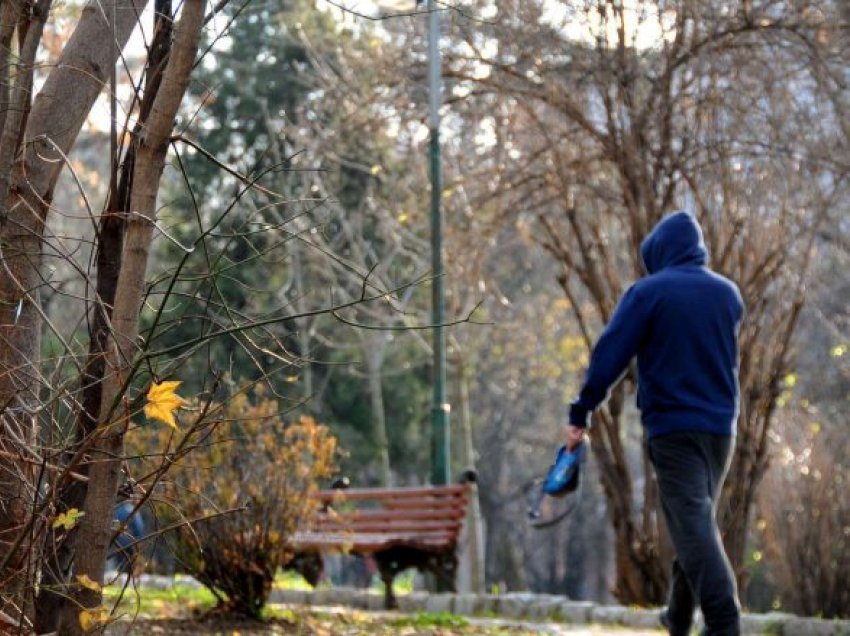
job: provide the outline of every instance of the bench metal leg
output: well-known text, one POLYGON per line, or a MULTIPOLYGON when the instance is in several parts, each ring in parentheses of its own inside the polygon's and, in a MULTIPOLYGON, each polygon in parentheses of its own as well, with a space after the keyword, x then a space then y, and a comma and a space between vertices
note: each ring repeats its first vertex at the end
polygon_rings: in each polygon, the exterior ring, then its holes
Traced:
POLYGON ((435 564, 432 567, 432 571, 450 592, 457 593, 456 580, 458 561, 456 554, 453 551, 449 553, 443 553, 434 557, 435 564))
POLYGON ((317 586, 323 570, 323 559, 320 553, 297 553, 283 567, 284 570, 293 570, 297 572, 313 587, 317 586))
POLYGON ((396 547, 373 554, 385 587, 385 609, 396 609, 398 605, 393 589, 393 582, 398 573, 411 567, 415 567, 421 571, 428 571, 436 576, 441 585, 449 591, 456 592, 456 576, 458 561, 453 549, 449 551, 436 554, 409 547, 396 547))
POLYGON ((384 603, 385 609, 398 609, 398 604, 393 589, 393 583, 395 576, 405 567, 399 567, 402 565, 390 555, 386 555, 378 553, 374 557, 379 570, 380 575, 385 587, 385 599, 384 603))

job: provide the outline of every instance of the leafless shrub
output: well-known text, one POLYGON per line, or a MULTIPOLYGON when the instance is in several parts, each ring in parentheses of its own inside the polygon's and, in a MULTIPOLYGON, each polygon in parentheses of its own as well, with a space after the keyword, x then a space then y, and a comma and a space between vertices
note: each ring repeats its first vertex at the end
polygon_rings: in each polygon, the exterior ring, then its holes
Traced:
POLYGON ((775 589, 782 608, 804 615, 816 615, 828 618, 850 616, 850 589, 847 584, 847 574, 850 570, 850 499, 847 494, 850 483, 850 465, 847 461, 849 446, 845 438, 825 433, 817 413, 803 408, 780 410, 779 423, 771 447, 772 463, 760 492, 756 527, 775 589))

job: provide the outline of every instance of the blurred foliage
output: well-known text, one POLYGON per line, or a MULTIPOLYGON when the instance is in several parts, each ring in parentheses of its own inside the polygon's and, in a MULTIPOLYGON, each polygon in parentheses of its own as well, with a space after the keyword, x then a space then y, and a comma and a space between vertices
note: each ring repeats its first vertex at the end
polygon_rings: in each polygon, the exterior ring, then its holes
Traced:
MULTIPOLYGON (((186 521, 173 535, 171 543, 180 566, 210 589, 218 600, 222 612, 258 618, 270 591, 277 569, 291 557, 286 541, 302 520, 313 512, 315 505, 309 495, 319 488, 319 482, 333 475, 337 443, 326 427, 305 416, 286 424, 281 417, 277 401, 265 397, 259 387, 251 395, 240 391, 222 405, 211 404, 192 452, 179 460, 172 466, 156 509, 159 522, 165 525, 186 521)), ((128 444, 142 465, 169 452, 172 438, 167 427, 147 427, 128 434, 128 444)))
MULTIPOLYGON (((407 245, 418 232, 427 232, 426 200, 405 185, 417 181, 409 154, 394 150, 395 140, 388 135, 387 112, 366 98, 369 67, 379 51, 311 2, 299 0, 247 5, 193 77, 193 114, 186 132, 205 152, 178 144, 177 177, 165 186, 174 203, 160 218, 174 241, 160 241, 151 298, 160 298, 170 284, 170 274, 181 266, 180 276, 168 300, 157 307, 154 301, 142 311, 148 339, 155 350, 174 349, 187 354, 178 361, 168 357, 158 364, 181 366, 168 372, 182 377, 187 392, 209 391, 216 377, 264 381, 287 410, 309 414, 329 425, 347 450, 342 468, 362 486, 381 481, 376 448, 376 415, 366 358, 376 342, 385 347, 378 372, 383 388, 381 403, 391 459, 400 474, 398 483, 419 482, 428 471, 427 417, 430 388, 426 365, 429 355, 422 342, 400 332, 368 338, 333 317, 308 315, 330 303, 356 299, 364 291, 366 275, 380 289, 402 286, 428 270, 428 258, 407 245), (217 166, 210 156, 263 187, 246 193, 246 183, 217 166), (358 64, 357 86, 349 85, 352 64, 358 64), (253 320, 264 323, 261 327, 241 328, 253 320)), ((427 288, 411 289, 408 312, 382 302, 376 307, 349 309, 346 318, 371 325, 406 321, 430 302, 427 288)))
MULTIPOLYGON (((159 328, 148 336, 158 349, 195 343, 192 355, 182 362, 188 388, 196 392, 209 387, 210 371, 250 380, 264 377, 279 397, 297 403, 300 398, 297 381, 302 358, 315 353, 300 350, 295 319, 287 318, 299 310, 286 296, 294 281, 292 251, 299 230, 292 221, 313 207, 309 175, 298 170, 290 156, 298 154, 287 140, 286 128, 308 90, 311 67, 297 33, 302 29, 312 31, 333 30, 333 24, 323 12, 309 11, 310 2, 286 1, 227 7, 222 13, 222 20, 233 20, 224 36, 195 72, 190 93, 195 111, 186 134, 205 151, 200 153, 190 146, 178 146, 177 174, 165 187, 175 204, 160 217, 174 241, 161 241, 157 257, 158 281, 152 292, 156 297, 167 289, 171 272, 182 267, 173 295, 161 309, 159 328), (264 321, 264 327, 234 330, 218 338, 211 335, 250 321, 264 321), (250 189, 246 180, 255 181, 271 193, 270 198, 250 189), (221 168, 221 163, 243 176, 244 180, 221 168), (187 254, 184 246, 194 246, 194 251, 187 254)), ((205 45, 211 46, 222 35, 210 29, 205 45)), ((143 313, 144 324, 150 328, 155 317, 150 310, 143 313)))
POLYGON ((773 590, 772 608, 828 618, 850 617, 850 588, 847 584, 847 574, 850 570, 850 473, 850 446, 845 435, 832 435, 823 428, 819 415, 814 408, 796 402, 779 413, 772 467, 765 478, 759 502, 759 517, 754 524, 756 534, 750 566, 758 572, 764 559, 766 572, 761 573, 773 590))
POLYGON ((850 318, 846 301, 850 288, 850 281, 844 273, 850 263, 850 253, 837 238, 842 235, 839 211, 836 224, 817 241, 817 261, 807 304, 802 315, 793 370, 786 374, 779 387, 776 433, 771 435, 772 449, 771 467, 760 487, 758 518, 754 522, 749 564, 751 575, 747 601, 756 610, 778 609, 821 616, 850 616, 850 599, 845 573, 850 570, 850 445, 847 435, 847 407, 850 396, 850 357, 847 352, 850 318))

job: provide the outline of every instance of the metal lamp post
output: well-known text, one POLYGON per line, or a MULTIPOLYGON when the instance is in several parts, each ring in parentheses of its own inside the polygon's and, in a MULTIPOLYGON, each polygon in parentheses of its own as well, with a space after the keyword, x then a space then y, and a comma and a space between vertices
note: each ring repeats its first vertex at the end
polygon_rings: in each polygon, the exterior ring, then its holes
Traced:
MULTIPOLYGON (((441 205, 442 183, 439 133, 441 96, 441 59, 439 46, 440 24, 436 0, 416 0, 416 8, 425 2, 428 16, 429 88, 429 156, 431 191, 430 204, 431 214, 432 284, 433 363, 433 393, 431 427, 431 483, 435 485, 447 484, 450 480, 450 406, 446 400, 446 341, 444 323, 444 287, 442 257, 442 214, 441 205)), ((376 0, 377 6, 391 11, 400 9, 398 0, 376 0)))
POLYGON ((429 81, 429 148, 431 191, 431 214, 432 282, 433 362, 433 389, 431 451, 431 484, 448 484, 450 479, 450 406, 446 400, 446 341, 444 323, 444 288, 442 254, 442 211, 441 206, 442 182, 439 130, 440 126, 441 84, 441 59, 439 46, 440 22, 435 0, 427 0, 428 17, 429 81))
MULTIPOLYGON (((432 289, 433 356, 433 394, 431 428, 431 484, 444 485, 450 483, 450 406, 446 398, 446 347, 444 307, 444 284, 442 254, 442 179, 440 145, 441 59, 439 44, 440 29, 439 14, 435 0, 427 0, 428 23, 429 83, 429 158, 431 189, 430 203, 431 207, 432 289)), ((484 591, 484 547, 483 530, 476 486, 473 482, 470 511, 464 526, 465 538, 459 559, 462 565, 458 571, 467 574, 466 582, 459 581, 460 590, 480 593, 484 591)), ((424 0, 416 0, 417 8, 424 0)))

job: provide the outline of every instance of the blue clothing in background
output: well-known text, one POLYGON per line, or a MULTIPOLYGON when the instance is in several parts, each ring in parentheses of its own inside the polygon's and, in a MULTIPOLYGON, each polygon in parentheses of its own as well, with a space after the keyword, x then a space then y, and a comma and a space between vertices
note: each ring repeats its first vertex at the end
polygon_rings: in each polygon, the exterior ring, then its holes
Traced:
POLYGON ((125 500, 116 506, 114 516, 116 521, 125 526, 124 530, 116 536, 111 547, 110 559, 114 561, 117 569, 123 572, 130 572, 133 558, 141 546, 136 542, 144 536, 145 532, 144 522, 140 511, 134 511, 136 505, 130 501, 125 500))
POLYGON ((649 275, 632 285, 625 293, 594 348, 584 384, 577 399, 569 407, 569 422, 575 426, 587 427, 590 413, 606 398, 609 390, 624 374, 632 358, 638 356, 638 403, 649 438, 677 431, 699 431, 727 436, 734 435, 739 396, 737 334, 743 311, 743 303, 736 284, 706 268, 707 254, 699 225, 691 214, 680 211, 663 218, 641 244, 641 254, 649 275))

